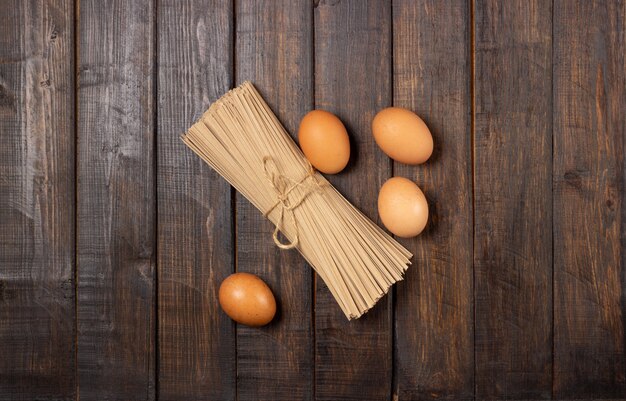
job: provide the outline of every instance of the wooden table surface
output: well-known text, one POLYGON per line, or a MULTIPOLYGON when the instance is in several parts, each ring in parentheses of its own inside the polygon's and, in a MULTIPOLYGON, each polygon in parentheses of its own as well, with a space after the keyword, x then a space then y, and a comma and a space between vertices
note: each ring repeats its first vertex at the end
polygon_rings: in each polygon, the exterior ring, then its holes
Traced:
POLYGON ((626 398, 626 1, 617 0, 446 0, 279 0, 28 0, 1 0, 0 4, 0 400, 312 400, 559 399, 626 398), (416 255, 405 279, 361 320, 348 322, 324 285, 296 251, 279 251, 271 241, 272 225, 184 146, 178 136, 221 94, 245 80, 252 80, 292 135, 305 112, 317 107, 336 113, 347 126, 354 148, 347 170, 328 179, 375 222, 378 189, 392 175, 408 177, 424 189, 430 204, 430 222, 424 234, 401 242, 416 255), (409 108, 424 117, 436 141, 434 156, 423 166, 408 166, 391 162, 375 144, 369 127, 376 112, 390 105, 409 108), (221 280, 236 270, 256 273, 270 285, 279 302, 279 316, 266 328, 237 326, 220 311, 216 293, 221 280))

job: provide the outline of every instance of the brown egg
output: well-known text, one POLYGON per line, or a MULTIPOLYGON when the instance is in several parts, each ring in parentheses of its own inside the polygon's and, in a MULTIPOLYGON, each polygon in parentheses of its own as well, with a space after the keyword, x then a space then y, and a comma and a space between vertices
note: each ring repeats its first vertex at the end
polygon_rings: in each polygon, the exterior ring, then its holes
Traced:
POLYGON ((412 181, 402 177, 393 177, 386 181, 379 192, 378 201, 378 207, 379 215, 383 223, 388 230, 399 237, 408 238, 413 237, 421 233, 427 224, 428 218, 428 205, 424 194, 418 186, 412 181))
POLYGON ((222 308, 227 315, 237 322, 250 326, 263 326, 270 322, 274 317, 276 310, 276 302, 273 293, 264 281, 254 274, 246 273, 235 273, 226 278, 219 287, 219 301, 222 308))
POLYGON ((313 110, 305 115, 300 124, 298 134, 299 145, 309 162, 318 170, 324 173, 331 174, 337 173, 344 169, 349 160, 350 154, 350 147, 349 138, 345 127, 339 118, 333 114, 323 110, 313 110))
POLYGON ((405 164, 414 165, 424 163, 431 155, 433 151, 433 138, 428 128, 422 119, 414 113, 407 109, 396 107, 389 107, 379 112, 375 117, 372 124, 372 129, 375 140, 384 153, 394 160, 405 164))

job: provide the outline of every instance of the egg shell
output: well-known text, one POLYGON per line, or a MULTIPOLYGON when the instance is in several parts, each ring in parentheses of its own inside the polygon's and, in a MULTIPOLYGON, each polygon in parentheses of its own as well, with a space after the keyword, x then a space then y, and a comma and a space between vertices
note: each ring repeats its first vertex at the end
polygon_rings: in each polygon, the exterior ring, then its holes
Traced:
POLYGON ((421 233, 427 224, 428 218, 428 204, 425 196, 421 189, 411 180, 401 177, 393 177, 386 181, 379 192, 378 201, 378 209, 380 218, 387 229, 398 237, 407 238, 413 237, 421 233))
POLYGON ((233 274, 227 277, 220 286, 219 291, 219 302, 224 312, 232 319, 242 324, 250 326, 262 326, 268 324, 273 318, 276 312, 276 302, 272 292, 265 282, 256 275, 242 272, 233 274))
POLYGON ((330 174, 334 174, 339 172, 345 168, 349 160, 350 154, 350 147, 349 138, 345 127, 339 118, 332 113, 322 110, 313 110, 305 115, 301 121, 298 132, 298 139, 300 147, 308 160, 316 169, 324 173, 330 174))
POLYGON ((432 135, 427 126, 421 118, 411 111, 403 108, 395 107, 390 107, 380 111, 375 117, 372 123, 372 131, 376 142, 383 152, 396 161, 406 164, 411 165, 421 164, 428 160, 433 151, 433 140, 432 135))

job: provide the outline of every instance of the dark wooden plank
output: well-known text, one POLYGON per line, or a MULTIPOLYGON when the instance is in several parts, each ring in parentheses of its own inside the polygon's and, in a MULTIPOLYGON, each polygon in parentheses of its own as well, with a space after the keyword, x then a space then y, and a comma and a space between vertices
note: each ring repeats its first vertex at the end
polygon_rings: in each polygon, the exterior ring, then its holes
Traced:
MULTIPOLYGON (((377 191, 391 174, 391 162, 377 146, 371 133, 371 123, 374 116, 381 109, 391 105, 391 3, 386 1, 354 1, 321 1, 316 3, 315 13, 315 107, 335 113, 345 124, 350 136, 352 150, 351 159, 346 169, 338 175, 329 176, 330 181, 351 201, 373 220, 377 221, 377 191)), ((391 395, 392 367, 392 304, 390 295, 385 297, 370 311, 358 320, 348 322, 322 280, 318 279, 316 283, 315 324, 316 342, 315 392, 317 400, 388 400, 391 395)))
POLYGON ((75 364, 74 209, 74 6, 72 1, 0 1, 0 227, 0 366, 0 400, 73 399, 75 395, 75 364))
POLYGON ((152 1, 109 1, 83 0, 80 4, 79 22, 78 143, 77 263, 78 275, 78 373, 80 400, 125 399, 153 399, 155 390, 154 368, 155 304, 154 287, 155 208, 154 165, 154 6, 152 1))
POLYGON ((235 400, 235 325, 219 308, 217 293, 222 280, 234 270, 233 252, 234 248, 231 209, 231 189, 227 182, 184 146, 179 137, 200 114, 232 85, 233 10, 231 0, 159 0, 158 7, 159 80, 158 111, 158 234, 159 388, 159 400, 235 400))
POLYGON ((625 189, 626 171, 624 162, 626 131, 624 112, 626 105, 626 1, 565 1, 557 0, 554 5, 554 256, 555 279, 554 332, 554 398, 606 397, 611 398, 626 398, 626 266, 626 224, 625 189))
POLYGON ((551 397, 552 369, 552 274, 551 109, 551 3, 539 0, 489 1, 475 1, 475 90, 474 175, 475 191, 475 234, 474 238, 476 398, 546 399, 551 397))
MULTIPOLYGON (((277 297, 278 305, 277 317, 270 325, 261 328, 237 327, 237 396, 239 400, 310 400, 312 387, 312 270, 295 250, 283 252, 275 246, 272 240, 273 225, 238 193, 236 206, 237 228, 237 270, 256 274, 266 281, 277 297)), ((312 108, 312 9, 310 1, 236 0, 236 83, 251 80, 291 134, 295 136, 301 117, 312 108)))
POLYGON ((396 387, 394 391, 399 399, 472 399, 474 394, 473 289, 472 256, 472 204, 470 100, 470 4, 465 2, 429 0, 396 0, 393 5, 394 63, 394 105, 413 110, 425 120, 434 136, 435 148, 432 158, 425 164, 418 167, 394 163, 394 175, 412 179, 425 191, 430 205, 430 224, 418 238, 400 241, 415 255, 405 280, 397 285, 395 323, 396 387))

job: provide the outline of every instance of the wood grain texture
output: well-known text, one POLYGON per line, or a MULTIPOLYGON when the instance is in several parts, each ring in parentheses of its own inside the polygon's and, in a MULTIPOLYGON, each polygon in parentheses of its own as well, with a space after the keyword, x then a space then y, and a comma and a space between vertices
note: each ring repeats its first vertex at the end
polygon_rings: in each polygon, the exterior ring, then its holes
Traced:
POLYGON ((158 150, 158 237, 159 385, 159 400, 235 400, 235 324, 219 309, 218 292, 221 281, 234 271, 234 247, 231 208, 231 188, 225 181, 182 143, 179 136, 208 108, 209 104, 228 90, 233 84, 233 13, 231 0, 159 0, 157 13, 159 73, 157 146, 158 150))
POLYGON ((552 99, 551 84, 551 23, 552 11, 550 2, 521 0, 517 1, 475 1, 475 130, 474 135, 475 231, 474 235, 476 391, 476 398, 545 399, 551 398, 552 368, 552 239, 551 147, 552 99))
POLYGON ((426 230, 418 237, 400 241, 415 255, 404 281, 399 283, 396 290, 395 393, 399 399, 472 399, 474 395, 473 288, 472 251, 472 196, 470 102, 470 40, 470 5, 464 2, 429 0, 398 0, 393 3, 394 65, 394 106, 411 109, 424 119, 434 137, 435 149, 430 160, 419 167, 394 163, 394 175, 412 179, 424 190, 429 202, 430 221, 426 230))
POLYGON ((195 400, 626 399, 626 121, 626 2, 622 0, 474 0, 470 3, 452 0, 235 0, 24 0, 0 1, 0 400, 195 400), (352 142, 352 159, 345 172, 328 177, 348 198, 377 222, 377 191, 391 173, 416 180, 430 200, 431 222, 421 237, 402 241, 415 255, 405 281, 361 319, 349 323, 326 288, 296 252, 278 251, 271 240, 272 225, 179 141, 178 137, 222 92, 248 78, 254 82, 294 137, 301 117, 314 106, 334 112, 346 123, 352 142), (432 129, 436 145, 432 160, 421 166, 394 165, 374 144, 370 126, 376 112, 392 103, 418 112, 432 129), (253 329, 236 325, 220 311, 216 294, 220 283, 237 265, 239 270, 257 273, 271 286, 279 300, 279 317, 268 327, 253 329))
POLYGON ((0 1, 0 400, 73 399, 75 394, 74 221, 74 54, 73 1, 0 1))
MULTIPOLYGON (((377 192, 391 172, 391 163, 376 145, 371 132, 371 122, 375 114, 383 108, 391 105, 391 3, 386 1, 319 1, 315 9, 315 107, 335 113, 345 124, 351 139, 351 160, 344 171, 328 178, 343 194, 369 217, 377 221, 377 192)), ((316 279, 315 326, 316 350, 315 383, 316 400, 388 400, 391 395, 392 367, 392 304, 390 295, 384 296, 372 310, 356 321, 348 322, 322 280, 316 279)))
POLYGON ((80 400, 129 399, 154 399, 155 385, 154 249, 155 244, 154 129, 154 5, 152 1, 95 1, 83 0, 80 4, 79 24, 78 141, 78 213, 77 217, 78 321, 78 371, 80 400))
POLYGON ((626 1, 559 1, 554 4, 554 233, 555 248, 554 393, 555 398, 585 397, 626 398, 626 226, 625 190, 626 170, 624 163, 626 128, 624 113, 626 105, 626 1))
MULTIPOLYGON (((276 247, 272 240, 273 225, 241 195, 237 194, 236 212, 237 224, 237 271, 258 274, 270 287, 276 296, 278 305, 277 315, 273 322, 262 328, 251 328, 239 325, 237 329, 237 396, 239 400, 312 400, 313 349, 312 344, 312 270, 295 250, 283 251, 276 247)), ((246 80, 252 81, 286 128, 294 137, 301 117, 312 108, 312 9, 310 1, 236 0, 236 78, 238 85, 246 80)))

